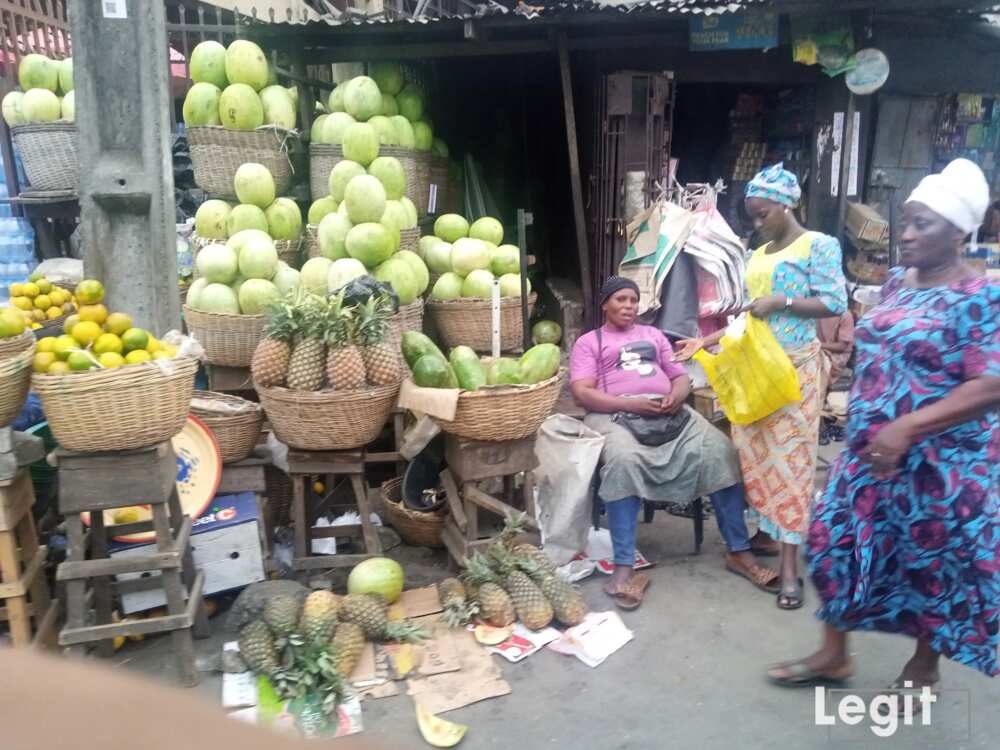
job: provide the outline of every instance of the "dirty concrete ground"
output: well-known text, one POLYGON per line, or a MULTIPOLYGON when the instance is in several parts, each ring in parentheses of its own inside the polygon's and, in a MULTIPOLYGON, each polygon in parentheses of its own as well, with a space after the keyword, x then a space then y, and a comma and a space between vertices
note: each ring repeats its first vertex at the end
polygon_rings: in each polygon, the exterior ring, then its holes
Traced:
MULTIPOLYGON (((694 555, 691 521, 658 512, 652 524, 639 526, 639 549, 657 562, 646 601, 638 611, 621 613, 624 621, 636 633, 633 641, 594 670, 575 659, 543 650, 517 665, 499 661, 513 693, 444 714, 446 718, 471 726, 461 746, 467 750, 562 747, 618 749, 641 748, 906 748, 996 748, 1000 742, 1000 683, 952 662, 942 662, 941 698, 932 708, 930 726, 900 726, 892 738, 878 738, 868 729, 869 719, 854 727, 816 727, 814 690, 788 690, 769 685, 762 674, 769 663, 810 653, 818 642, 819 626, 813 614, 818 599, 807 585, 806 606, 794 613, 777 610, 774 599, 723 569, 723 546, 713 519, 705 522, 706 539, 700 555, 694 555)), ((866 697, 895 678, 912 649, 912 640, 880 634, 857 634, 851 638, 856 667, 854 691, 866 697)), ((363 704, 365 732, 373 747, 415 748, 424 746, 416 729, 411 698, 402 695, 363 704)), ((128 644, 113 660, 117 665, 168 681, 173 672, 169 638, 156 638, 141 644, 128 644)), ((423 549, 406 551, 407 585, 422 585, 445 574, 442 558, 423 549)), ((609 609, 609 601, 601 592, 602 577, 596 576, 580 584, 592 610, 609 609)), ((199 653, 210 658, 230 636, 222 633, 223 613, 213 618, 214 637, 196 644, 199 653)), ((218 674, 205 674, 196 691, 208 701, 219 702, 221 681, 218 674)))

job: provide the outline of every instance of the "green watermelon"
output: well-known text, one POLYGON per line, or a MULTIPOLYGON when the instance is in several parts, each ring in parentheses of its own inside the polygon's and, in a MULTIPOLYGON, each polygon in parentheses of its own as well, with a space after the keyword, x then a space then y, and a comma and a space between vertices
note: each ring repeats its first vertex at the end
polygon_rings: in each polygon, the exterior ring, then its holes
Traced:
POLYGON ((419 387, 438 388, 454 388, 458 387, 456 376, 448 362, 432 353, 420 357, 413 365, 412 370, 414 381, 419 387))
POLYGON ((558 372, 561 356, 559 347, 551 343, 543 343, 532 347, 521 356, 519 363, 522 383, 533 384, 542 382, 551 378, 558 372))

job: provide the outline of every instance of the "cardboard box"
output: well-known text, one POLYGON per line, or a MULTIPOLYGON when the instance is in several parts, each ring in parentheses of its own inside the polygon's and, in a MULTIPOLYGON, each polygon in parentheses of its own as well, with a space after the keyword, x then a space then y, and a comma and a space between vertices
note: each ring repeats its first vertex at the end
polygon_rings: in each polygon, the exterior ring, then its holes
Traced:
MULTIPOLYGON (((242 587, 254 582, 266 580, 262 551, 261 521, 256 496, 248 492, 235 495, 217 496, 205 514, 194 520, 190 542, 195 566, 205 573, 204 594, 208 595, 242 587)), ((147 590, 125 593, 121 596, 123 613, 129 614, 165 605, 165 594, 159 586, 147 590)), ((110 557, 150 554, 155 544, 126 544, 112 543, 110 557)), ((117 576, 118 580, 153 577, 148 573, 130 573, 117 576)))
POLYGON ((847 229, 852 238, 859 242, 880 245, 888 241, 889 237, 889 223, 879 213, 876 209, 865 204, 849 202, 847 211, 846 224, 847 229))

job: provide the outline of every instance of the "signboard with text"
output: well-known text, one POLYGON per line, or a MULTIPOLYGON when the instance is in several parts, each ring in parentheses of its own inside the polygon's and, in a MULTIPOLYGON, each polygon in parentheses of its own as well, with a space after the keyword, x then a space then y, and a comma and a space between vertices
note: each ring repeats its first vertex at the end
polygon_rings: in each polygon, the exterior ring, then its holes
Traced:
POLYGON ((770 49, 778 46, 779 38, 779 22, 777 14, 725 14, 712 16, 700 15, 690 18, 689 45, 691 51, 731 50, 742 49, 770 49))

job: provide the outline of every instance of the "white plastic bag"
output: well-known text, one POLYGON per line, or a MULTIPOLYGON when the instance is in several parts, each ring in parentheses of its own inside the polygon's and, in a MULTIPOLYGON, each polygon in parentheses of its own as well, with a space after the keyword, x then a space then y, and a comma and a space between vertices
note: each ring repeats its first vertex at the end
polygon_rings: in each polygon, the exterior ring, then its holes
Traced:
POLYGON ((557 567, 564 565, 585 548, 592 515, 592 480, 604 443, 604 437, 578 420, 562 414, 555 414, 546 419, 538 431, 535 450, 539 465, 533 473, 538 490, 537 501, 539 526, 545 551, 557 567))

